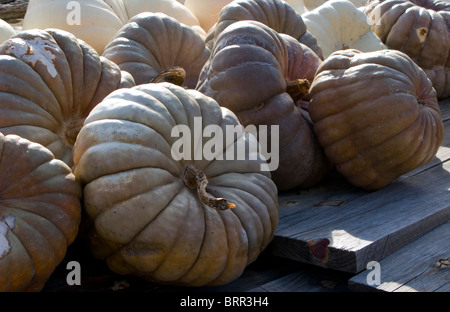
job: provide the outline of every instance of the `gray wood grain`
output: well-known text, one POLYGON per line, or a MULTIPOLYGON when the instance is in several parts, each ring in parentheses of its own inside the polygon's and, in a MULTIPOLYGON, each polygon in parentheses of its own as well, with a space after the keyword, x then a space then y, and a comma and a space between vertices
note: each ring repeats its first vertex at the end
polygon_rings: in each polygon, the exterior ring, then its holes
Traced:
POLYGON ((279 195, 280 219, 272 247, 273 254, 279 256, 328 268, 348 272, 357 273, 365 269, 368 262, 374 260, 379 261, 450 219, 450 108, 450 100, 441 104, 446 133, 443 143, 436 156, 432 161, 418 169, 403 176, 388 186, 376 192, 365 192, 350 186, 341 177, 335 177, 327 184, 305 191, 285 193, 279 195))
POLYGON ((368 275, 371 271, 364 271, 353 277, 349 281, 349 290, 354 291, 371 291, 404 292, 414 291, 429 292, 450 292, 450 220, 420 238, 379 262, 380 268, 380 285, 373 284, 370 278, 368 283, 368 275))

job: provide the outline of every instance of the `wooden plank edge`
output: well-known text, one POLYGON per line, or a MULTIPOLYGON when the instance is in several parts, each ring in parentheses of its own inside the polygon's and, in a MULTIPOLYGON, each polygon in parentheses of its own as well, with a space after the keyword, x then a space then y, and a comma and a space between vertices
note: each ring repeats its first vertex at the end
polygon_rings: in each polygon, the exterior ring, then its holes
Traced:
POLYGON ((349 279, 348 284, 348 290, 357 292, 364 291, 403 292, 409 291, 442 292, 448 292, 450 289, 450 220, 438 227, 379 262, 378 264, 374 263, 373 266, 349 279))
MULTIPOLYGON (((309 240, 275 234, 271 251, 276 256, 283 257, 306 263, 312 264, 326 268, 354 273, 358 273, 365 269, 367 263, 373 260, 378 261, 382 259, 405 245, 411 242, 440 225, 450 219, 450 202, 430 215, 425 215, 423 219, 407 224, 395 232, 389 233, 375 242, 371 242, 357 250, 346 250, 333 247, 328 237, 313 239, 309 240), (393 235, 399 242, 393 243, 392 240, 393 235)), ((442 169, 434 168, 434 170, 445 170, 444 165, 449 166, 449 161, 442 164, 442 169)), ((414 179, 426 175, 425 171, 413 178, 414 179)), ((336 229, 330 228, 330 232, 336 229)))

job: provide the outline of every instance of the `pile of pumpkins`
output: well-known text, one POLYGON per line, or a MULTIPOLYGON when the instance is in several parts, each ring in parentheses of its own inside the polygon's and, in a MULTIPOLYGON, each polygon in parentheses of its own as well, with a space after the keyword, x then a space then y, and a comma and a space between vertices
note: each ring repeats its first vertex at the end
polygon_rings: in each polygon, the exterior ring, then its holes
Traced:
POLYGON ((21 31, 15 30, 6 23, 0 25, 0 160, 0 291, 40 291, 77 236, 83 234, 94 256, 105 261, 114 273, 135 275, 156 283, 187 286, 222 285, 237 279, 270 243, 278 224, 278 192, 315 186, 335 169, 354 185, 368 191, 381 189, 403 174, 431 160, 442 142, 444 129, 438 100, 450 96, 450 2, 434 0, 306 1, 258 0, 171 1, 113 0, 65 1, 30 0, 21 31), (261 170, 261 165, 268 161, 255 146, 259 136, 245 131, 220 145, 213 160, 194 156, 212 139, 201 134, 210 125, 218 126, 225 134, 227 126, 276 126, 279 131, 279 167, 272 172, 261 170), (187 126, 194 135, 185 139, 192 144, 190 157, 175 160, 171 150, 177 140, 172 131, 179 125, 187 126), (239 146, 245 146, 245 160, 222 157, 239 146))

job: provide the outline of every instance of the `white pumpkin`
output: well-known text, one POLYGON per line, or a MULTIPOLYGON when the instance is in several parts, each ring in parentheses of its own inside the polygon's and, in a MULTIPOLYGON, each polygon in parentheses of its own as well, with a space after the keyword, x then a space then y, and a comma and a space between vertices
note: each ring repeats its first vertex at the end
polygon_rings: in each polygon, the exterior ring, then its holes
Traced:
POLYGON ((94 48, 101 55, 105 47, 115 35, 118 30, 134 16, 142 12, 160 12, 172 17, 184 24, 191 27, 195 30, 204 38, 206 34, 195 15, 180 3, 175 0, 153 0, 149 1, 137 0, 84 0, 80 1, 62 0, 30 0, 28 6, 23 22, 23 30, 27 30, 35 28, 40 29, 56 28, 70 32, 78 38, 84 41, 94 48))
POLYGON ((285 0, 297 13, 301 15, 308 11, 308 10, 305 5, 304 0, 285 0))
MULTIPOLYGON (((303 0, 306 8, 308 10, 312 10, 322 5, 328 1, 329 0, 303 0)), ((351 1, 356 7, 360 8, 366 6, 368 0, 348 0, 351 1)), ((290 2, 291 0, 287 0, 287 2, 290 2)))
POLYGON ((102 53, 104 48, 117 31, 122 27, 124 22, 119 16, 125 17, 125 12, 115 12, 112 7, 102 0, 79 1, 61 0, 30 0, 23 22, 23 30, 29 30, 35 28, 39 29, 56 28, 68 31, 91 46, 100 54, 102 53))
POLYGON ((219 14, 222 8, 234 0, 186 0, 184 5, 194 14, 196 15, 200 22, 200 24, 205 31, 207 31, 218 21, 219 14))
POLYGON ((345 0, 332 0, 302 15, 303 20, 306 25, 308 30, 316 39, 319 46, 322 50, 324 58, 328 57, 332 53, 339 50, 351 48, 364 52, 369 52, 387 48, 376 35, 372 31, 366 15, 355 6, 351 1, 345 0))
POLYGON ((5 21, 1 19, 0 20, 0 43, 8 39, 15 34, 15 30, 14 29, 10 24, 5 21))
POLYGON ((203 37, 207 36, 205 30, 201 27, 201 23, 195 14, 189 10, 186 6, 175 0, 122 0, 128 14, 129 19, 140 13, 147 12, 158 12, 163 13, 169 16, 174 18, 180 22, 186 25, 192 27, 196 31, 203 37))

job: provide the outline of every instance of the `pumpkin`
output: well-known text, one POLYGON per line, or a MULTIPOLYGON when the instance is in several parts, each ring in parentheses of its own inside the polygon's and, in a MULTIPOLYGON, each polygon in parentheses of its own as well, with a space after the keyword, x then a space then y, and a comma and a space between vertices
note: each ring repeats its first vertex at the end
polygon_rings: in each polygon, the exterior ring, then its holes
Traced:
MULTIPOLYGON (((206 37, 206 32, 199 20, 196 14, 190 10, 187 6, 181 4, 175 0, 122 0, 128 13, 129 19, 141 13, 146 12, 163 13, 169 16, 174 18, 180 22, 184 24, 193 28, 202 38, 206 37)), ((202 8, 205 9, 205 6, 202 8)))
POLYGON ((88 45, 67 32, 55 29, 41 30, 36 29, 20 32, 0 45, 0 117, 0 131, 4 134, 15 134, 34 142, 40 143, 51 151, 57 159, 64 160, 70 167, 72 160, 72 149, 77 134, 90 110, 112 91, 120 87, 133 85, 133 80, 128 80, 130 75, 122 75, 118 66, 105 58, 100 56, 88 45))
POLYGON ((351 2, 347 0, 333 0, 325 3, 317 8, 302 15, 303 20, 305 23, 309 32, 315 37, 324 57, 328 57, 333 52, 343 49, 353 48, 363 52, 368 52, 377 50, 386 49, 386 47, 381 41, 379 37, 373 33, 367 20, 367 16, 361 11, 351 2))
POLYGON ((132 274, 158 283, 189 286, 216 285, 225 284, 239 277, 247 265, 255 260, 271 240, 278 221, 277 189, 270 178, 270 172, 261 170, 261 166, 265 161, 254 147, 255 137, 245 132, 226 139, 218 138, 224 148, 217 147, 212 158, 203 157, 211 139, 202 134, 213 126, 225 132, 227 127, 240 127, 235 115, 227 109, 221 107, 212 99, 195 90, 183 88, 168 82, 143 84, 132 88, 114 91, 92 110, 79 134, 74 149, 74 174, 84 187, 84 205, 89 225, 89 244, 95 257, 105 260, 111 269, 119 274, 132 274), (232 160, 226 154, 243 148, 243 160, 232 160), (182 140, 173 133, 179 126, 187 129, 179 130, 186 145, 182 148, 176 143, 182 140))
POLYGON ((279 33, 283 33, 291 36, 310 47, 318 56, 322 58, 322 51, 317 45, 317 41, 307 30, 307 28, 300 15, 287 3, 281 0, 235 0, 223 8, 220 13, 217 24, 209 32, 205 40, 208 47, 211 48, 213 42, 224 29, 235 22, 245 20, 251 20, 263 23, 279 33))
POLYGON ((217 22, 219 14, 222 8, 234 0, 186 0, 184 4, 199 20, 200 24, 205 31, 209 31, 214 25, 217 22))
POLYGON ((185 73, 184 86, 194 88, 198 80, 198 76, 202 67, 210 55, 210 51, 206 47, 203 39, 193 29, 162 13, 145 12, 137 15, 119 30, 115 37, 106 47, 103 56, 115 63, 123 70, 131 74, 137 84, 144 84, 152 81, 158 76, 175 67, 182 67, 185 73))
MULTIPOLYGON (((305 7, 307 11, 309 10, 313 10, 330 1, 331 0, 303 0, 304 2, 305 7)), ((362 9, 365 7, 368 1, 369 0, 347 0, 353 3, 357 8, 362 9)))
POLYGON ((311 101, 309 107, 309 111, 317 137, 327 156, 336 166, 337 170, 354 185, 369 191, 383 188, 400 176, 430 161, 435 155, 443 139, 444 131, 442 118, 435 90, 425 72, 404 53, 394 50, 384 50, 363 53, 355 49, 334 52, 320 66, 310 88, 311 101))
POLYGON ((81 1, 59 0, 30 0, 23 21, 23 30, 55 28, 68 31, 94 48, 99 54, 103 53, 105 47, 115 35, 117 31, 135 15, 142 12, 156 10, 165 13, 178 19, 182 22, 194 28, 201 36, 206 37, 205 31, 201 28, 197 19, 190 11, 181 4, 174 0, 159 0, 155 1, 129 0, 101 0, 81 1))
POLYGON ((5 21, 1 19, 0 20, 0 44, 4 41, 8 39, 15 34, 15 30, 14 29, 10 24, 5 21))
POLYGON ((290 36, 278 33, 262 23, 254 21, 238 21, 224 29, 214 43, 212 54, 202 71, 196 89, 213 98, 222 106, 228 108, 234 112, 244 126, 253 125, 258 126, 263 125, 279 127, 279 166, 271 175, 279 190, 288 190, 296 187, 304 188, 317 184, 329 170, 330 166, 314 134, 312 125, 307 111, 308 107, 307 89, 321 61, 313 51, 290 36))
POLYGON ((63 259, 69 246, 77 236, 81 212, 80 204, 81 196, 81 188, 68 166, 63 162, 54 158, 53 154, 43 146, 15 135, 4 135, 0 133, 0 292, 41 291, 57 266, 63 259))
POLYGON ((403 52, 413 59, 427 74, 437 92, 438 98, 445 98, 450 96, 450 4, 448 1, 426 0, 412 0, 408 1, 398 0, 378 0, 369 2, 364 11, 373 21, 372 26, 373 31, 378 35, 388 48, 399 50, 403 52))
POLYGON ((297 13, 301 15, 308 11, 308 10, 305 5, 304 0, 285 0, 297 13))
MULTIPOLYGON (((126 20, 126 12, 116 11, 102 0, 82 1, 56 0, 30 0, 23 21, 23 30, 55 28, 68 31, 94 48, 100 55, 106 45, 126 20)), ((120 8, 120 5, 114 8, 120 8)))

